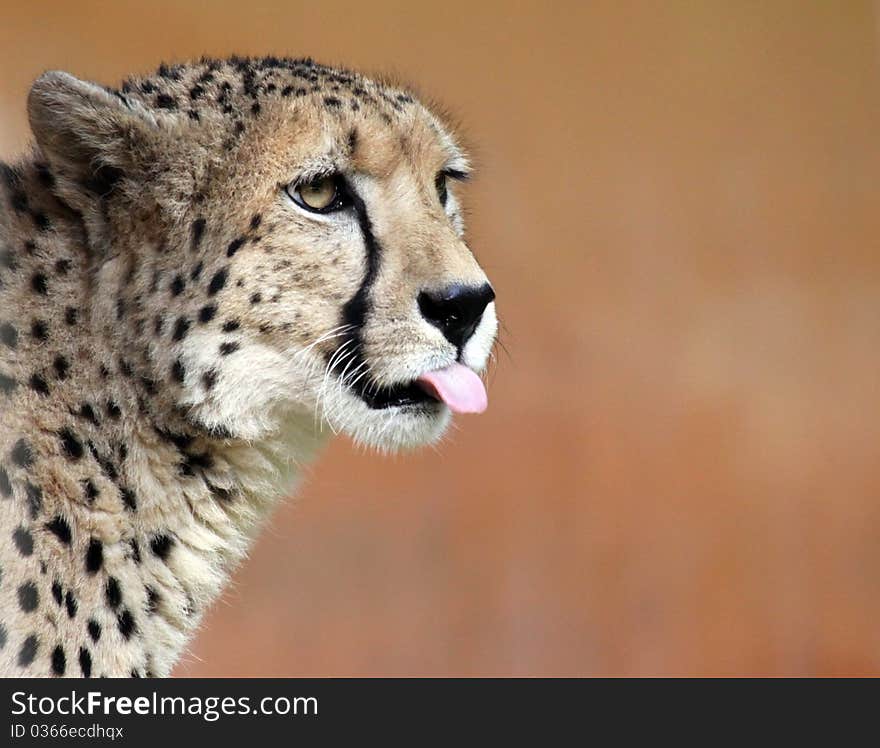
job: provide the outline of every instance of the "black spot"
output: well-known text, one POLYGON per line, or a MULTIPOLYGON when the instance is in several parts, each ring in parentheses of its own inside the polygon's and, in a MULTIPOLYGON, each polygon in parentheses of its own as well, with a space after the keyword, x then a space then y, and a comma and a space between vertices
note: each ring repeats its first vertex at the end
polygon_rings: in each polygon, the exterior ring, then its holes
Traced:
POLYGON ((199 261, 195 266, 191 272, 190 276, 193 281, 197 280, 200 276, 203 269, 203 262, 199 261))
POLYGON ((12 486, 7 472, 4 468, 0 467, 0 494, 5 498, 11 497, 12 493, 12 486))
POLYGON ((253 230, 257 229, 261 223, 262 219, 261 214, 254 214, 250 222, 250 228, 253 230))
POLYGON ((216 486, 212 484, 208 483, 208 487, 213 497, 223 503, 227 503, 231 501, 233 496, 232 492, 228 489, 216 486))
POLYGON ((199 453, 197 454, 186 454, 184 460, 179 467, 182 474, 191 476, 195 474, 195 468, 206 469, 210 469, 213 465, 213 459, 208 453, 199 453))
POLYGON ((92 503, 99 494, 98 490, 91 479, 88 479, 83 482, 84 493, 88 502, 92 503))
POLYGON ((42 320, 33 320, 31 327, 31 333, 34 338, 41 341, 44 341, 48 339, 48 327, 46 322, 42 320))
POLYGON ((169 555, 174 544, 173 538, 165 534, 161 534, 153 537, 150 543, 150 546, 152 553, 162 560, 166 560, 169 555))
POLYGON ((198 84, 196 84, 190 89, 189 94, 191 100, 195 101, 202 97, 205 91, 204 87, 198 84))
POLYGON ((114 420, 118 420, 121 415, 121 410, 115 402, 111 400, 107 402, 106 410, 109 417, 114 420))
POLYGON ((77 602, 75 598, 70 590, 68 590, 65 596, 65 605, 69 618, 73 619, 76 615, 78 607, 77 602))
POLYGON ((169 110, 176 110, 178 106, 176 99, 164 93, 159 93, 156 98, 156 105, 161 108, 169 110))
POLYGON ((118 477, 118 472, 113 462, 108 458, 102 456, 92 442, 90 440, 87 444, 91 453, 107 477, 111 480, 116 480, 118 477))
POLYGON ((56 535, 62 543, 69 545, 71 541, 71 531, 69 525, 65 519, 59 515, 46 524, 46 528, 56 535))
POLYGON ((11 205, 16 212, 25 212, 28 208, 28 200, 26 195, 18 190, 12 193, 10 199, 11 205))
POLYGON ((4 625, 0 622, 0 650, 4 650, 8 638, 7 631, 4 625))
POLYGON ((190 327, 190 321, 184 317, 180 317, 176 321, 173 334, 173 341, 179 341, 186 337, 190 327))
POLYGON ((39 599, 37 588, 33 582, 28 582, 19 586, 18 591, 18 600, 20 608, 25 612, 32 612, 37 608, 39 599))
POLYGON ((10 452, 10 456, 13 462, 20 467, 25 468, 29 467, 33 462, 33 455, 32 450, 28 442, 24 439, 19 439, 15 444, 10 452))
POLYGON ((131 613, 128 609, 125 609, 118 615, 117 620, 118 628, 123 637, 128 640, 136 630, 136 626, 135 621, 131 613))
POLYGON ((206 372, 202 376, 202 381, 204 386, 206 390, 211 390, 216 383, 218 375, 216 371, 212 369, 206 372))
POLYGON ((77 415, 97 427, 99 424, 96 414, 92 406, 88 403, 83 403, 77 415))
POLYGON ((28 482, 25 487, 31 519, 36 519, 42 508, 42 491, 40 487, 28 482))
POLYGON ((114 577, 110 577, 108 580, 105 591, 106 600, 109 607, 115 609, 121 604, 122 598, 122 592, 118 580, 114 577))
POLYGON ((158 435, 165 441, 173 443, 178 449, 183 450, 190 446, 194 438, 194 437, 184 434, 180 434, 161 429, 157 429, 158 435))
POLYGON ((29 385, 34 391, 43 396, 48 396, 50 392, 48 385, 44 378, 40 375, 34 373, 29 380, 29 385))
POLYGON ((140 564, 142 560, 140 548, 139 544, 136 538, 130 538, 129 544, 131 551, 131 558, 136 564, 140 564))
POLYGON ((185 282, 182 276, 178 274, 175 276, 170 285, 170 289, 172 296, 178 296, 184 291, 185 287, 185 282))
POLYGON ((130 488, 121 488, 121 496, 124 504, 129 511, 136 511, 137 507, 136 495, 130 488))
POLYGON ((53 674, 57 676, 63 676, 66 668, 66 657, 63 649, 60 645, 55 647, 52 654, 52 666, 53 674))
POLYGON ((261 109, 260 105, 258 102, 254 102, 251 107, 251 111, 253 115, 257 115, 260 113, 261 109))
POLYGON ((185 381, 185 368, 181 360, 182 359, 177 358, 172 366, 172 378, 177 382, 181 384, 185 381))
POLYGON ((210 321, 215 317, 217 309, 216 305, 210 304, 212 305, 207 305, 201 308, 198 315, 198 318, 201 323, 206 323, 210 321))
POLYGON ((55 184, 55 180, 47 164, 43 163, 37 163, 35 166, 36 171, 39 182, 46 188, 51 190, 55 184))
POLYGON ((46 277, 43 273, 36 273, 32 279, 31 277, 31 287, 34 291, 42 296, 44 296, 49 293, 49 286, 46 277))
POLYGON ((18 339, 18 333, 15 327, 11 324, 5 321, 0 327, 0 341, 9 348, 14 349, 17 347, 18 339))
POLYGON ((55 270, 57 274, 64 276, 68 273, 72 265, 71 261, 67 259, 59 259, 55 264, 55 270))
POLYGON ((152 586, 147 586, 146 589, 147 598, 146 605, 146 611, 149 615, 155 613, 160 602, 160 597, 157 591, 152 586))
POLYGON ((262 300, 262 296, 259 292, 252 294, 250 297, 250 303, 253 305, 259 304, 262 300))
POLYGON ((211 280, 208 289, 208 295, 214 295, 220 291, 225 285, 227 278, 227 268, 224 267, 216 273, 211 280))
POLYGON ((86 551, 85 564, 86 571, 91 574, 97 573, 100 569, 103 563, 103 548, 102 544, 99 540, 92 538, 86 551))
POLYGON ((93 642, 97 642, 100 638, 101 634, 101 628, 99 623, 93 619, 88 620, 87 628, 88 632, 93 642))
POLYGON ((224 323, 222 327, 223 332, 229 333, 238 330, 240 326, 239 320, 231 320, 224 323))
POLYGON ((115 167, 106 164, 102 164, 93 170, 85 184, 86 189, 98 196, 104 197, 110 194, 119 182, 123 179, 125 175, 123 171, 115 167))
POLYGON ((28 529, 20 525, 13 533, 13 539, 16 547, 20 554, 25 557, 31 556, 33 552, 33 539, 32 535, 28 529))
MULTIPOLYGON (((51 221, 43 212, 32 212, 31 217, 37 229, 43 232, 48 231, 51 227, 51 221)), ((39 293, 46 293, 43 291, 39 293)))
POLYGON ((58 378, 62 380, 66 379, 69 371, 69 363, 65 357, 59 354, 54 360, 53 367, 58 378))
POLYGON ((237 342, 225 342, 220 345, 219 349, 221 356, 226 356, 232 354, 240 348, 240 344, 237 342))
POLYGON ((31 635, 24 642, 19 652, 18 659, 18 665, 21 667, 29 666, 34 660, 38 650, 39 644, 37 637, 35 635, 31 635))
POLYGON ((227 256, 230 257, 234 256, 237 252, 243 245, 245 242, 245 238, 241 237, 238 237, 229 244, 227 248, 227 256))
POLYGON ((65 321, 67 325, 72 326, 76 325, 78 318, 78 310, 73 307, 67 307, 65 310, 65 321))
POLYGON ((149 395, 154 396, 158 393, 158 388, 156 382, 152 379, 148 377, 141 377, 140 381, 142 385, 146 391, 149 395))
POLYGON ((92 661, 90 653, 86 648, 82 647, 79 651, 79 663, 81 672, 84 678, 88 678, 91 676, 92 668, 92 661))
POLYGON ((8 395, 16 388, 18 383, 13 379, 4 374, 0 373, 0 389, 3 393, 8 395))
POLYGON ((161 63, 157 71, 159 76, 168 80, 177 81, 181 79, 181 65, 174 65, 170 66, 165 63, 161 63))
POLYGON ((198 218, 191 225, 191 245, 194 250, 200 243, 203 236, 206 225, 206 220, 203 218, 198 218))
POLYGON ((68 459, 76 461, 82 458, 84 452, 82 444, 73 432, 69 429, 65 428, 58 433, 61 440, 63 450, 68 459))
POLYGON ((337 109, 341 107, 342 103, 338 98, 334 97, 324 97, 323 101, 325 105, 333 109, 337 109))
POLYGON ((51 591, 54 599, 57 605, 61 606, 63 602, 63 589, 61 584, 57 580, 52 583, 51 591))

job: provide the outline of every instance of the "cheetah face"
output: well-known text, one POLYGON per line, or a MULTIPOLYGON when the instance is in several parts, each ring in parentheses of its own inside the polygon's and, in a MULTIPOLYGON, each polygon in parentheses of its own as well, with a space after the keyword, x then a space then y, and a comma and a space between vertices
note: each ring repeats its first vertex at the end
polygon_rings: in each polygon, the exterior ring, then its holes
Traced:
POLYGON ((465 243, 458 192, 470 169, 465 157, 439 119, 407 93, 357 75, 299 61, 268 59, 180 66, 154 78, 131 81, 117 94, 54 72, 36 82, 29 104, 32 127, 58 175, 59 194, 83 215, 96 255, 94 274, 109 300, 127 293, 145 307, 153 297, 162 306, 153 330, 142 330, 125 343, 142 349, 151 378, 166 382, 169 404, 209 430, 254 440, 282 428, 343 431, 361 443, 387 450, 429 442, 441 436, 453 412, 480 412, 487 404, 480 377, 493 346, 497 328, 493 289, 465 243))
POLYGON ((326 115, 315 130, 316 136, 286 172, 293 174, 264 212, 286 233, 285 245, 294 256, 307 256, 316 277, 308 277, 295 293, 315 315, 309 321, 310 337, 297 339, 298 346, 310 347, 310 405, 319 410, 331 429, 344 431, 369 444, 390 448, 435 439, 447 425, 451 411, 476 412, 485 408, 485 389, 476 374, 484 368, 495 336, 494 292, 463 240, 460 207, 450 183, 467 175, 467 162, 433 117, 415 104, 398 126, 354 116, 326 115), (312 296, 323 296, 320 308, 312 296))

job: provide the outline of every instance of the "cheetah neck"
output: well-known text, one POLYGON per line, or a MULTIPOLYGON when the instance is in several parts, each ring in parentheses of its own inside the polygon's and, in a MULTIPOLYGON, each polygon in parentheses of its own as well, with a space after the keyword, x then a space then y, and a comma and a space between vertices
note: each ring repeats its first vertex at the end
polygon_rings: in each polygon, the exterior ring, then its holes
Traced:
POLYGON ((152 623, 152 668, 158 675, 167 673, 209 606, 219 597, 232 571, 245 556, 258 532, 279 500, 291 495, 299 482, 303 466, 315 453, 321 442, 305 433, 296 419, 286 422, 274 435, 257 443, 199 438, 164 459, 156 459, 165 450, 156 442, 140 444, 136 455, 130 449, 125 472, 138 487, 138 507, 126 531, 142 545, 141 578, 145 587, 153 589, 156 601, 152 623))
POLYGON ((9 582, 0 587, 0 624, 11 645, 0 649, 0 674, 168 675, 209 605, 217 599, 237 563, 244 557, 272 508, 296 487, 302 468, 322 444, 311 415, 276 410, 266 414, 260 438, 244 439, 198 422, 157 377, 153 359, 159 344, 143 340, 153 321, 125 285, 130 269, 111 253, 97 272, 87 234, 77 214, 53 198, 32 163, 17 168, 14 187, 28 198, 19 216, 0 213, 0 243, 3 254, 0 299, 5 342, 0 348, 3 402, 0 411, 0 530, 0 563, 9 582), (28 210, 41 216, 36 231, 28 210))

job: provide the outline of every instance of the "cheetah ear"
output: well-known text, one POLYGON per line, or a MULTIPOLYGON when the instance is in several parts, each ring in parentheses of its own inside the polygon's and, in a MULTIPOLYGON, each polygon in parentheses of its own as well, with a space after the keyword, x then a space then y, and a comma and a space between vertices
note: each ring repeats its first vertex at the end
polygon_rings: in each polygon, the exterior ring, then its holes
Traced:
POLYGON ((61 173, 68 188, 83 187, 93 194, 102 195, 110 191, 119 178, 145 161, 144 157, 159 131, 159 125, 150 113, 141 106, 97 85, 80 80, 64 71, 49 71, 34 82, 29 94, 27 107, 30 124, 38 144, 53 167, 61 173))

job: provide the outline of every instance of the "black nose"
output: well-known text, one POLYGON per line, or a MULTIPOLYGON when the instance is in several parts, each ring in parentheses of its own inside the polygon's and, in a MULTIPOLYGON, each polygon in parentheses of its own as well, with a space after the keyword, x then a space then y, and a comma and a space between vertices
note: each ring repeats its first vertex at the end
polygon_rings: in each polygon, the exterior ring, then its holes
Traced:
POLYGON ((424 317, 432 324, 439 328, 446 338, 460 350, 471 336, 479 323, 486 307, 495 297, 494 291, 488 283, 478 287, 471 287, 458 284, 453 284, 439 291, 424 291, 418 295, 418 305, 424 317))

